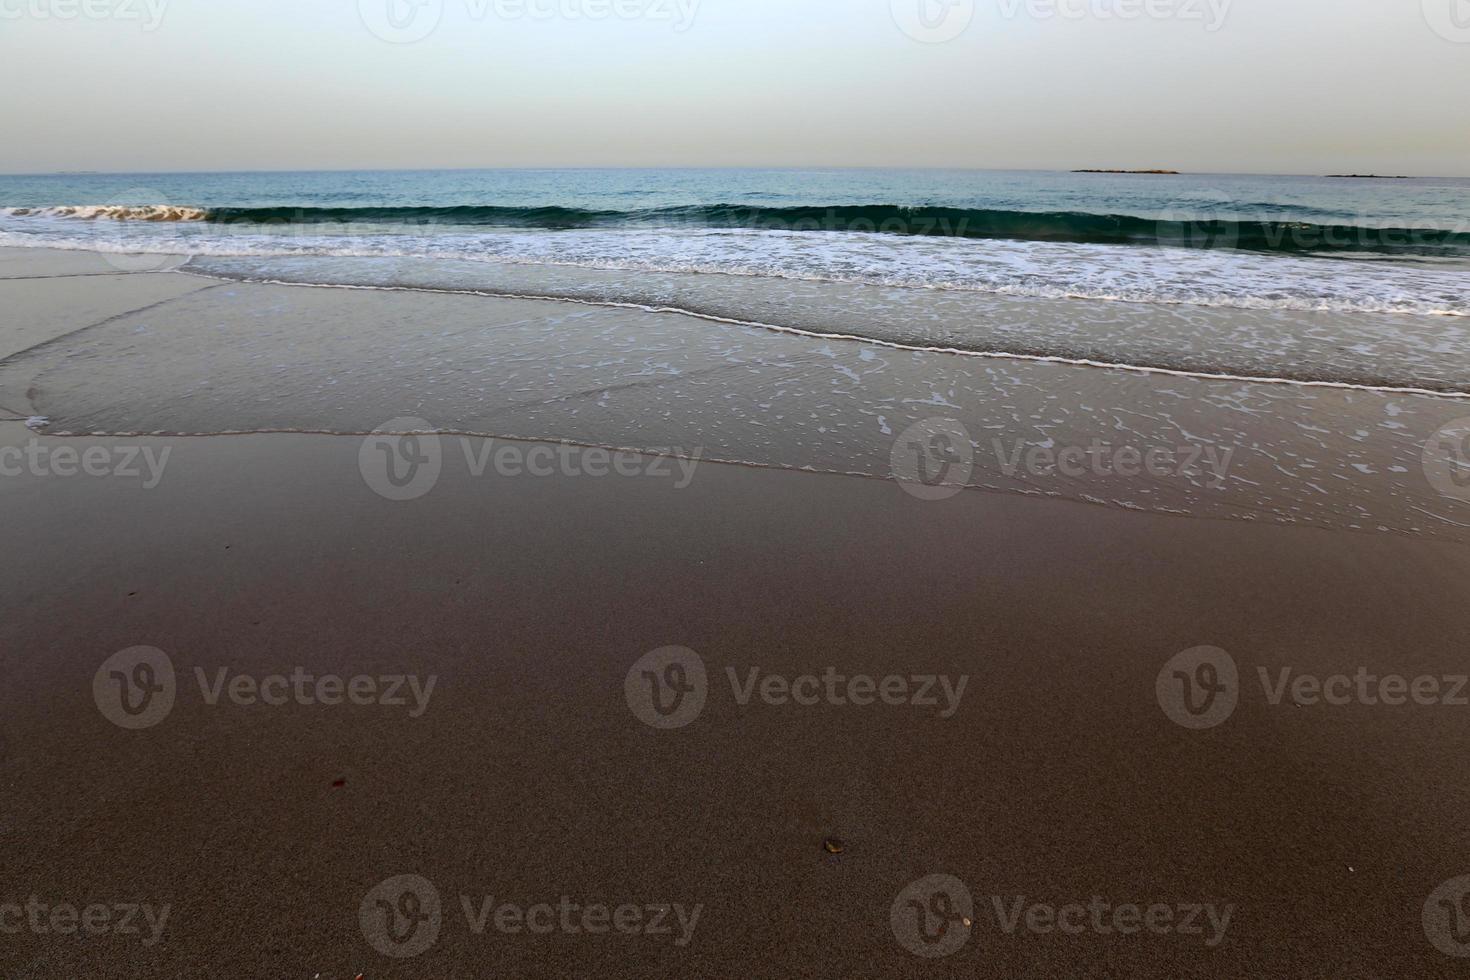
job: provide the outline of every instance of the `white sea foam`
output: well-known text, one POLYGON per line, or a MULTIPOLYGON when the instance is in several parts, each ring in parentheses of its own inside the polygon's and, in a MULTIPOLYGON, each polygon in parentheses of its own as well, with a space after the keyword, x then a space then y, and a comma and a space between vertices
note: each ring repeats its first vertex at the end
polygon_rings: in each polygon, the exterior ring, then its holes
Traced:
POLYGON ((1063 298, 1269 310, 1470 316, 1470 274, 1463 268, 1430 262, 1372 261, 1206 249, 731 229, 586 229, 565 231, 449 228, 403 230, 371 225, 297 225, 271 231, 258 226, 203 223, 199 209, 162 208, 14 209, 0 212, 0 244, 228 257, 351 256, 428 258, 610 270, 716 274, 979 292, 1022 297, 1063 298), (145 222, 74 222, 75 217, 115 217, 124 212, 145 222))
POLYGON ((15 217, 49 217, 93 220, 106 219, 121 221, 170 222, 203 221, 209 214, 205 209, 158 204, 147 205, 98 205, 0 208, 0 214, 15 217))

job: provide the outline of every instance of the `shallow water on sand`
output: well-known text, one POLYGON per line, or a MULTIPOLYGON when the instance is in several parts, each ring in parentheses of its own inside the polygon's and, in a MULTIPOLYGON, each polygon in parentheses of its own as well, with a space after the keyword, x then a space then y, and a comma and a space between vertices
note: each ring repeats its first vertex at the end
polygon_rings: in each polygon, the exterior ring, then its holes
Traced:
MULTIPOLYGON (((22 391, 53 433, 215 433, 275 430, 368 433, 392 423, 441 432, 558 440, 782 467, 903 479, 926 493, 961 485, 1069 498, 1130 509, 1470 540, 1470 502, 1440 493, 1426 476, 1426 447, 1437 430, 1470 414, 1470 400, 1390 391, 1217 379, 903 349, 860 340, 826 339, 649 310, 402 290, 319 288, 216 282, 208 288, 32 349, 0 364, 0 403, 22 391), (952 437, 938 478, 910 460, 941 435, 952 437)), ((451 438, 445 465, 466 464, 451 438)))
POLYGON ((833 334, 912 347, 1064 358, 1219 375, 1325 381, 1369 386, 1470 392, 1470 319, 1279 310, 1245 310, 1172 304, 1050 300, 954 290, 892 287, 735 275, 660 273, 421 259, 312 256, 268 259, 193 258, 186 268, 210 275, 254 280, 415 288, 563 298, 671 309, 813 334, 833 334))

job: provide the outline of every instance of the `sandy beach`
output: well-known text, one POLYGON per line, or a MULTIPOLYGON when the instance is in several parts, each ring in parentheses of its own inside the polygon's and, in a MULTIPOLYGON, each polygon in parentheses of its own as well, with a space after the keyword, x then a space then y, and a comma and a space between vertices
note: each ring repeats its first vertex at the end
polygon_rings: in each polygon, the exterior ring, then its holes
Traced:
POLYGON ((1436 949, 1437 889, 1467 873, 1463 619, 1470 573, 1470 504, 1435 491, 1418 456, 1430 434, 1470 410, 1457 399, 1204 379, 883 349, 884 421, 848 412, 837 376, 872 364, 857 345, 661 313, 525 299, 243 283, 168 271, 128 272, 90 252, 0 251, 0 457, 5 546, 0 566, 0 846, 0 976, 154 977, 979 976, 1454 977, 1463 963, 1436 949), (1205 472, 1151 476, 1003 473, 987 443, 1036 444, 1020 421, 1062 405, 1083 434, 1125 418, 1139 446, 1188 438, 1240 448, 1219 488, 1205 472), (918 488, 895 481, 894 439, 946 408, 923 405, 938 370, 977 446, 970 478, 918 488), (1181 711, 1165 694, 1179 655, 1218 649, 1238 672, 1227 710, 1181 711), (1336 461, 1354 480, 1329 500, 1280 475, 1283 459, 1336 461), (432 480, 384 480, 402 460, 432 464, 432 480), (443 434, 404 439, 391 420, 425 419, 443 434), (1392 406, 1396 429, 1349 441, 1392 406), (159 700, 127 701, 128 684, 161 683, 159 700), (781 404, 789 424, 765 426, 753 406, 781 404), (1327 416, 1341 431, 1311 432, 1295 424, 1327 416))

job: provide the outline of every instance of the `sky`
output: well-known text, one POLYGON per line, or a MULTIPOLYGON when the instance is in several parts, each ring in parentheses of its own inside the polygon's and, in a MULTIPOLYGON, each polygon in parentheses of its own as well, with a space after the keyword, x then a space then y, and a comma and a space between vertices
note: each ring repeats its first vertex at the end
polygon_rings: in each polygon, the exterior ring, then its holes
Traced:
POLYGON ((0 0, 0 172, 584 166, 874 166, 1068 169, 1086 167, 1253 173, 1365 173, 1470 176, 1470 0, 0 0))

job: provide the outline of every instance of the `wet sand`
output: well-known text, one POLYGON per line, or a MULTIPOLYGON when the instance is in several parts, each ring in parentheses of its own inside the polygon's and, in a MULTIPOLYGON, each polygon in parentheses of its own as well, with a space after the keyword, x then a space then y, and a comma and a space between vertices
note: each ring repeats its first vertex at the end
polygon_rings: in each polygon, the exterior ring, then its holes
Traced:
MULTIPOLYGON (((15 976, 477 977, 482 976, 1459 976, 1465 962, 1439 953, 1425 933, 1424 904, 1442 883, 1466 874, 1467 706, 1269 703, 1256 673, 1461 675, 1470 550, 1447 537, 1187 517, 975 489, 921 501, 890 480, 701 462, 685 487, 676 476, 475 475, 467 464, 486 440, 444 437, 442 473, 421 498, 392 502, 375 489, 362 436, 282 434, 143 438, 37 435, 15 421, 0 423, 0 447, 170 451, 160 479, 23 474, 0 479, 6 546, 0 564, 0 844, 7 853, 0 902, 170 906, 161 936, 0 933, 0 975, 15 976), (941 706, 740 703, 725 674, 968 677, 952 716, 941 706), (424 710, 381 704, 209 704, 195 675, 288 674, 437 678, 424 710), (701 908, 686 946, 675 915, 668 935, 472 931, 460 898, 480 903, 701 908), (1223 938, 1201 935, 1002 929, 992 899, 1009 909, 1021 903, 1232 908, 1223 938), (1194 731, 1170 720, 1155 691, 1160 672, 1179 652, 1206 645, 1226 649, 1240 667, 1239 707, 1218 727, 1194 731), (154 727, 127 731, 105 717, 92 685, 104 660, 141 644, 165 651, 178 673, 175 705, 154 727), (707 703, 688 727, 659 731, 639 720, 624 689, 635 662, 668 645, 693 649, 708 667, 707 703), (969 942, 942 960, 916 956, 896 936, 889 913, 908 885, 935 873, 961 879, 975 903, 969 942), (431 882, 442 903, 437 940, 415 958, 391 959, 372 947, 360 908, 382 882, 403 874, 431 882)), ((83 280, 62 297, 107 317, 200 281, 164 275, 83 280)), ((26 377, 27 395, 49 399, 45 372, 26 377)), ((149 394, 113 389, 119 412, 149 394)))
MULTIPOLYGON (((276 285, 164 274, 0 282, 0 296, 30 328, 24 352, 0 361, 0 405, 50 419, 49 434, 212 434, 242 432, 310 432, 362 435, 386 426, 694 454, 710 460, 891 478, 914 448, 954 421, 955 465, 934 473, 945 483, 1156 512, 1470 540, 1464 495, 1446 496, 1425 475, 1425 448, 1440 430, 1470 416, 1470 397, 1155 373, 890 347, 876 341, 838 340, 637 307, 422 291, 276 285)), ((1036 316, 1065 319, 1068 306, 1038 304, 1036 316)), ((1259 327, 1243 312, 1237 331, 1259 327)))

